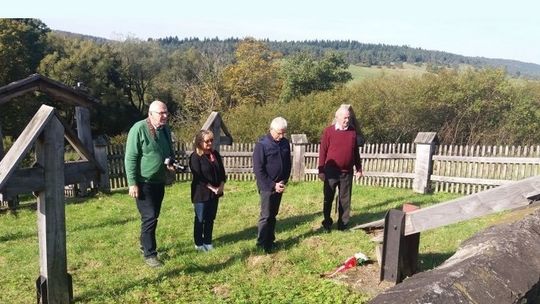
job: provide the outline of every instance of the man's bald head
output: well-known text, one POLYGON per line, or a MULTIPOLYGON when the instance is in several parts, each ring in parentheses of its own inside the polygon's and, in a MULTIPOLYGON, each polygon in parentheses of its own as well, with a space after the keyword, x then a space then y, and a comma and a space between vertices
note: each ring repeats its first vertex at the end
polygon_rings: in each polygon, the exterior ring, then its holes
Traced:
POLYGON ((167 123, 168 115, 169 114, 167 108, 166 104, 161 101, 157 100, 155 100, 150 104, 149 109, 148 115, 151 122, 155 127, 160 127, 166 124, 167 123))

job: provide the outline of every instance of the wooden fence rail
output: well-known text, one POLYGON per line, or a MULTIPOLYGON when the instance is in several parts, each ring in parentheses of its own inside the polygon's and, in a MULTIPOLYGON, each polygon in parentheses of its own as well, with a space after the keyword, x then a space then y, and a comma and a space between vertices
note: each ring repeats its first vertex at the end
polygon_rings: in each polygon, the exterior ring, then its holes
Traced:
MULTIPOLYGON (((476 146, 437 145, 427 160, 431 163, 428 179, 428 189, 437 192, 453 192, 469 194, 485 190, 514 181, 540 174, 540 145, 519 147, 509 146, 476 146)), ((418 144, 412 143, 400 143, 398 144, 365 144, 360 150, 364 173, 364 177, 354 182, 360 185, 368 185, 388 187, 413 188, 413 184, 418 172, 414 171, 418 167, 417 150, 418 144)), ((234 144, 221 146, 221 153, 229 179, 247 181, 254 180, 252 154, 255 143, 235 143, 234 144)), ((108 145, 108 154, 109 176, 111 189, 123 188, 127 187, 123 161, 124 157, 124 147, 120 145, 108 145)), ((299 155, 303 162, 292 162, 302 164, 300 180, 307 181, 317 180, 317 173, 319 144, 303 144, 304 149, 298 153, 292 155, 299 155)), ((191 146, 179 142, 176 146, 176 157, 184 164, 188 164, 188 157, 191 152, 191 146)), ((176 175, 178 181, 185 181, 191 178, 190 173, 180 173, 176 175)), ((293 142, 292 147, 293 151, 301 147, 293 142)))

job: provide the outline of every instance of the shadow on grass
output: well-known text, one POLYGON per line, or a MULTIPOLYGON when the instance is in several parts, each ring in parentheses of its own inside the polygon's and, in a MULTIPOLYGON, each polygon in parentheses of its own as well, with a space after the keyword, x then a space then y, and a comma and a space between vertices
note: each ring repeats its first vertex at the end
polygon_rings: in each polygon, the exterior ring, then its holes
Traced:
MULTIPOLYGON (((434 200, 420 201, 420 202, 413 200, 419 196, 415 195, 407 195, 385 200, 372 204, 362 206, 363 209, 369 210, 374 209, 378 209, 386 207, 386 209, 374 212, 359 212, 351 217, 349 224, 350 227, 367 223, 383 219, 388 211, 391 209, 397 209, 401 210, 401 206, 406 203, 411 203, 418 206, 422 208, 423 206, 441 203, 441 201, 432 201, 434 200)), ((353 206, 353 210, 357 210, 360 208, 353 206)), ((428 196, 432 194, 426 194, 428 196)), ((335 217, 337 218, 337 214, 335 217)))
MULTIPOLYGON (((123 225, 128 223, 139 219, 136 217, 130 217, 130 218, 110 220, 111 221, 104 221, 100 223, 94 223, 87 225, 83 225, 70 229, 66 229, 69 231, 76 231, 87 230, 97 228, 101 228, 110 226, 123 225)), ((19 233, 21 232, 12 233, 8 232, 7 234, 0 236, 0 242, 20 240, 28 238, 36 237, 37 233, 34 232, 30 233, 19 233)))
MULTIPOLYGON (((155 277, 150 277, 137 280, 127 281, 120 286, 96 290, 86 291, 75 297, 76 302, 85 302, 90 299, 94 299, 106 293, 108 294, 121 295, 131 292, 134 288, 147 286, 157 284, 165 279, 170 279, 181 276, 192 275, 199 273, 213 273, 222 271, 232 266, 240 261, 245 261, 251 257, 256 256, 266 256, 267 254, 255 246, 257 234, 257 226, 252 226, 241 231, 224 235, 214 240, 223 244, 238 242, 244 240, 253 240, 253 246, 247 246, 238 253, 231 254, 230 256, 218 263, 210 263, 187 261, 185 266, 180 266, 160 271, 155 277)), ((288 217, 280 220, 278 214, 278 218, 276 231, 281 232, 294 229, 299 225, 305 224, 313 221, 321 213, 313 213, 311 214, 288 217)), ((321 230, 311 230, 283 240, 278 240, 280 247, 273 252, 285 251, 294 246, 306 238, 316 235, 325 233, 321 230)), ((172 244, 162 249, 162 259, 165 264, 165 269, 172 262, 169 255, 179 256, 197 254, 205 254, 203 253, 195 253, 191 246, 185 246, 185 249, 177 250, 173 253, 170 251, 179 244, 172 244)))
MULTIPOLYGON (((313 221, 315 218, 320 216, 319 213, 314 213, 310 214, 293 216, 281 219, 280 220, 279 213, 277 217, 276 228, 276 232, 283 231, 287 231, 293 229, 297 226, 313 221)), ((220 236, 214 239, 214 241, 225 243, 232 243, 247 240, 253 240, 254 245, 257 238, 257 226, 252 226, 240 231, 220 236)))
POLYGON ((421 272, 425 271, 430 270, 440 265, 453 255, 456 252, 447 252, 443 253, 429 253, 419 254, 418 259, 418 268, 417 272, 421 272))

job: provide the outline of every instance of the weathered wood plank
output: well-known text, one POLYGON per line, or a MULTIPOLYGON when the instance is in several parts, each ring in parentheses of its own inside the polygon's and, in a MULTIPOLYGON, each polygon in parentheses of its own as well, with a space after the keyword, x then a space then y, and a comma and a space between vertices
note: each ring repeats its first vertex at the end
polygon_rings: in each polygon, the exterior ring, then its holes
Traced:
POLYGON ((405 235, 408 235, 466 220, 495 212, 511 209, 527 205, 530 203, 526 195, 533 193, 540 192, 540 176, 536 176, 504 185, 475 194, 460 198, 408 213, 407 212, 406 219, 405 235))
POLYGON ((540 211, 536 212, 515 223, 494 226, 478 233, 462 243, 456 253, 437 268, 414 275, 403 282, 382 292, 369 302, 373 304, 434 303, 538 303, 538 297, 540 290, 538 275, 540 271, 540 259, 538 253, 540 249, 540 211))
POLYGON ((432 160, 447 161, 466 162, 489 163, 495 163, 506 164, 510 163, 519 164, 540 164, 540 158, 530 157, 479 157, 457 156, 450 156, 434 155, 432 160))
POLYGON ((10 176, 17 168, 32 146, 47 124, 54 115, 54 108, 43 104, 10 149, 6 154, 0 163, 0 192, 10 176))
POLYGON ((37 200, 38 212, 38 230, 40 265, 40 276, 46 283, 47 293, 46 293, 47 303, 63 303, 67 304, 71 302, 70 293, 71 288, 67 272, 66 237, 64 198, 64 129, 61 123, 56 119, 52 119, 47 125, 42 134, 36 142, 36 156, 37 162, 44 170, 45 190, 40 192, 37 200))
POLYGON ((455 183, 468 184, 473 184, 492 185, 496 186, 511 183, 514 181, 508 180, 487 179, 477 178, 470 178, 460 177, 446 176, 432 175, 431 180, 435 181, 455 183))
MULTIPOLYGON (((2 197, 8 198, 20 194, 24 194, 41 191, 45 189, 44 173, 44 169, 40 167, 36 167, 34 168, 26 168, 17 170, 13 172, 8 181, 2 190, 2 197)), ((81 182, 96 180, 96 175, 100 172, 95 168, 94 164, 88 161, 81 161, 77 162, 64 163, 64 186, 81 182)))

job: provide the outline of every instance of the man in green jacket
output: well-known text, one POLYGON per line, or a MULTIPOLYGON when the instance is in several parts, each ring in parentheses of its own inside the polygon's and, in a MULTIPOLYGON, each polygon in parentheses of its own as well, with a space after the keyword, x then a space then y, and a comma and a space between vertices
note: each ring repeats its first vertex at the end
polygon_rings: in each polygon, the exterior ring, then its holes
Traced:
POLYGON ((157 100, 150 103, 148 118, 135 123, 130 130, 127 139, 125 157, 125 167, 129 188, 129 195, 135 199, 141 218, 140 249, 143 253, 146 264, 152 267, 158 267, 162 265, 161 261, 157 258, 156 229, 164 194, 165 178, 166 170, 174 171, 172 164, 165 165, 165 160, 174 155, 170 132, 167 121, 169 115, 165 103, 157 100))

